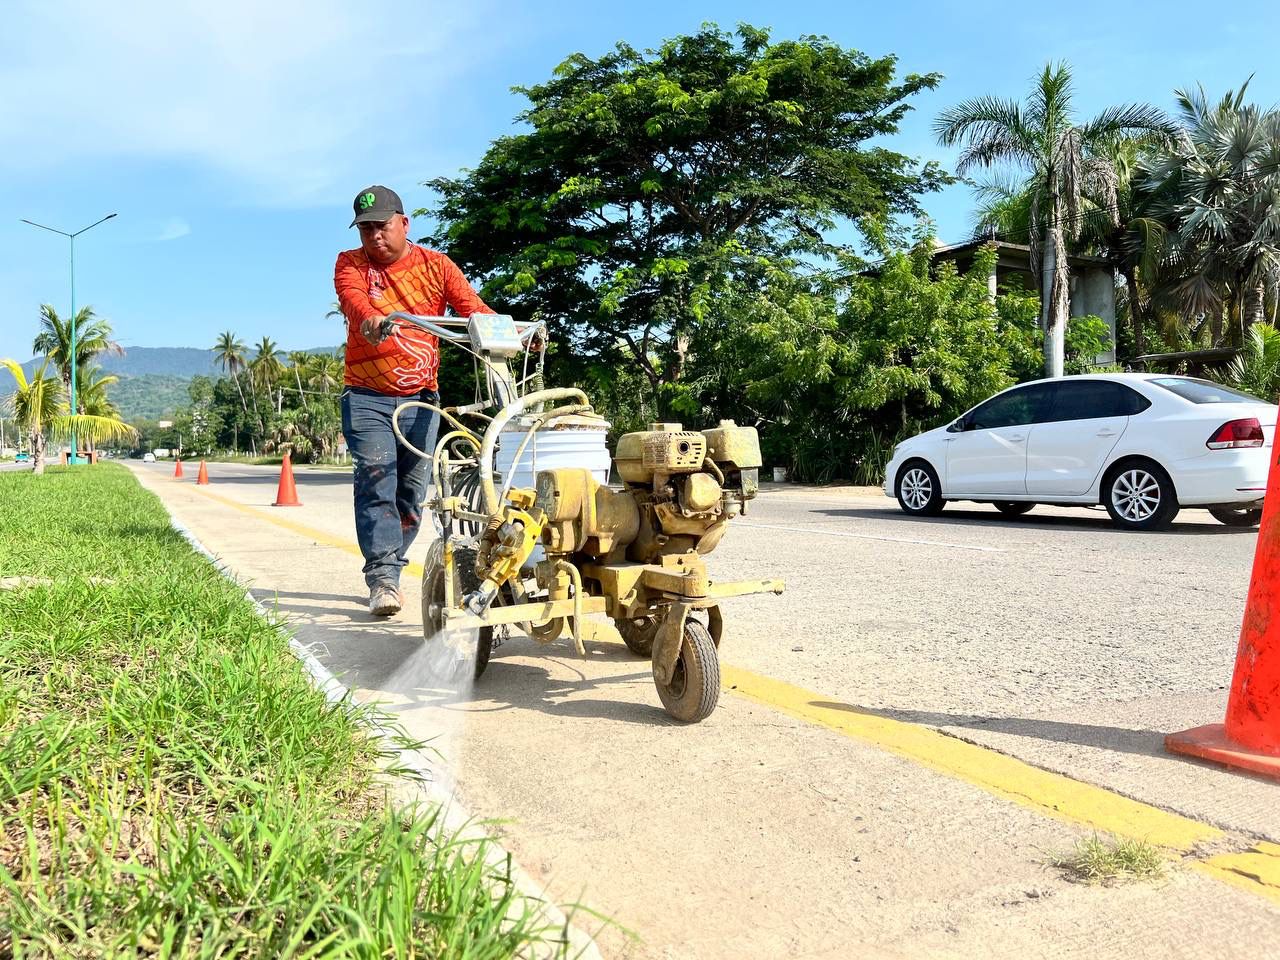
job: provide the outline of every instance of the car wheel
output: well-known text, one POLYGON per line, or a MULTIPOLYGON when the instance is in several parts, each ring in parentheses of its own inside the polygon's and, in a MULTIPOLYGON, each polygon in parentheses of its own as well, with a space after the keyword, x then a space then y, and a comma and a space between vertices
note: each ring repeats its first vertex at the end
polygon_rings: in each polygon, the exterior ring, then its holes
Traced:
POLYGON ((1031 502, 995 502, 994 505, 1001 513, 1007 516, 1020 516, 1027 513, 1037 505, 1031 502))
POLYGON ((1173 521, 1180 509, 1172 482, 1164 470, 1150 461, 1129 461, 1110 471, 1103 492, 1103 501, 1114 523, 1121 528, 1131 530, 1151 530, 1167 528, 1173 521))
POLYGON ((1238 527, 1248 527, 1257 526, 1260 522, 1263 512, 1262 508, 1242 508, 1218 507, 1209 509, 1209 513, 1216 519, 1227 526, 1238 527))
POLYGON ((946 504, 942 497, 940 483, 935 470, 926 461, 914 460, 904 465, 899 472, 895 488, 896 495, 902 510, 911 516, 937 516, 946 504))

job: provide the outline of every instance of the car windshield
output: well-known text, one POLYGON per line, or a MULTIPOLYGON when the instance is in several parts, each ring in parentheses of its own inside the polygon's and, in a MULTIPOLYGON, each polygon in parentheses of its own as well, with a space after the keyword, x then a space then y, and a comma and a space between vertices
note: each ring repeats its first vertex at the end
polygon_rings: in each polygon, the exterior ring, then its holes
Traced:
POLYGON ((1267 402, 1255 396, 1229 388, 1207 380, 1185 377, 1161 377, 1148 381, 1196 404, 1231 403, 1245 402, 1252 403, 1264 403, 1267 402))

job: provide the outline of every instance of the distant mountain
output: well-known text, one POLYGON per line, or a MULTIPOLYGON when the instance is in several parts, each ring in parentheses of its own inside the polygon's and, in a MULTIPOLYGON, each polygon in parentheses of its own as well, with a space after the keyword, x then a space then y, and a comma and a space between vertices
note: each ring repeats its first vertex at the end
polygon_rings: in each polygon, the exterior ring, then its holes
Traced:
MULTIPOLYGON (((123 356, 100 355, 94 362, 106 372, 114 374, 122 378, 156 375, 189 379, 194 376, 201 375, 214 377, 223 375, 221 369, 214 358, 214 351, 196 348, 150 347, 129 347, 123 356)), ((28 376, 39 366, 41 359, 35 358, 22 365, 28 376)), ((331 353, 335 347, 308 348, 307 353, 331 353)), ((255 354, 251 347, 247 352, 249 360, 255 354)))
MULTIPOLYGON (((130 347, 123 356, 99 355, 94 361, 103 371, 122 377, 131 377, 151 375, 188 378, 199 375, 215 376, 220 374, 220 370, 214 359, 214 351, 196 348, 130 347)), ((34 358, 23 365, 28 375, 39 366, 42 358, 34 358)))
POLYGON ((109 395, 120 411, 122 418, 128 422, 134 422, 140 419, 157 419, 164 415, 174 413, 177 408, 189 405, 190 399, 188 389, 191 379, 158 374, 149 374, 140 376, 122 377, 119 382, 109 387, 109 395))

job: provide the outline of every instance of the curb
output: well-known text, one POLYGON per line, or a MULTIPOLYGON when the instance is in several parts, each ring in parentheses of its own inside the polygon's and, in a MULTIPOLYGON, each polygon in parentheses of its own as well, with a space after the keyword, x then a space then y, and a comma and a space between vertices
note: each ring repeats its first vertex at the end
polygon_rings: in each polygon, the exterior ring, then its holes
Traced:
MULTIPOLYGON (((485 843, 487 865, 496 872, 508 875, 514 888, 529 902, 539 908, 543 917, 561 930, 561 939, 548 941, 542 946, 553 948, 553 957, 570 957, 574 960, 603 960, 592 936, 574 925, 559 906, 548 897, 545 889, 532 878, 506 849, 480 827, 479 822, 465 810, 452 792, 439 782, 429 762, 419 751, 405 749, 395 740, 395 733, 374 717, 369 722, 377 738, 415 777, 409 788, 440 809, 443 828, 458 839, 485 843)), ((245 596, 265 621, 286 637, 290 650, 301 663, 315 685, 333 705, 347 699, 354 703, 360 702, 311 652, 280 624, 264 604, 245 589, 245 596)), ((225 578, 237 587, 244 587, 233 571, 202 544, 192 531, 180 522, 165 505, 172 527, 199 553, 208 559, 225 578)))

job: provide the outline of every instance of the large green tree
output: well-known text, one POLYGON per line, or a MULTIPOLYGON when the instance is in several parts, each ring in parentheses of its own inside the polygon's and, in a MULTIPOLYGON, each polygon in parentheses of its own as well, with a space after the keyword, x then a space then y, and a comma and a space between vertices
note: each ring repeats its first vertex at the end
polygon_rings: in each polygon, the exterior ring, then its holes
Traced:
POLYGON ((767 31, 741 25, 734 34, 710 26, 643 52, 623 43, 601 58, 573 55, 544 83, 521 89, 530 105, 518 118, 526 130, 496 140, 475 168, 460 178, 431 180, 441 199, 432 211, 439 227, 427 241, 446 250, 482 288, 488 303, 525 318, 547 319, 561 346, 552 361, 571 355, 583 363, 623 361, 654 397, 683 378, 700 327, 712 320, 719 304, 755 280, 756 272, 738 269, 762 256, 787 257, 811 266, 834 252, 826 237, 837 227, 868 229, 920 212, 917 198, 948 180, 939 169, 890 150, 880 140, 896 131, 913 95, 937 85, 937 74, 897 76, 894 57, 873 58, 818 37, 773 42, 767 31))
POLYGON ((1073 110, 1073 80, 1067 64, 1047 64, 1024 102, 988 96, 974 97, 942 112, 935 122, 935 132, 942 145, 962 147, 956 170, 962 175, 979 168, 1012 169, 1024 177, 1021 188, 1029 197, 1028 221, 1032 263, 1041 291, 1041 322, 1045 340, 1045 369, 1047 376, 1062 376, 1065 356, 1064 340, 1069 312, 1069 274, 1067 240, 1080 235, 1092 206, 1116 223, 1118 177, 1112 160, 1118 143, 1125 139, 1161 140, 1173 136, 1173 124, 1158 108, 1138 103, 1108 108, 1088 121, 1077 123, 1073 110))
POLYGON ((880 266, 871 273, 852 264, 845 273, 810 279, 786 269, 770 269, 764 289, 733 304, 741 319, 725 327, 717 349, 700 351, 689 379, 697 387, 677 402, 691 413, 694 397, 759 428, 768 463, 789 465, 798 479, 822 481, 841 475, 866 483, 878 482, 895 441, 942 423, 1003 388, 1035 374, 1043 364, 1036 331, 1037 297, 1013 288, 992 299, 987 281, 996 256, 994 248, 981 249, 969 271, 960 274, 953 263, 932 263, 933 237, 926 231, 911 250, 886 250, 880 266))

